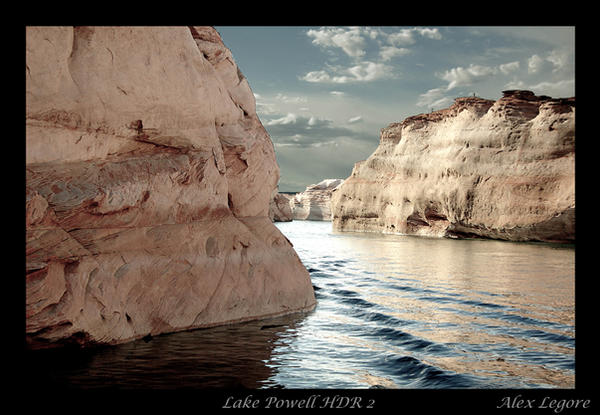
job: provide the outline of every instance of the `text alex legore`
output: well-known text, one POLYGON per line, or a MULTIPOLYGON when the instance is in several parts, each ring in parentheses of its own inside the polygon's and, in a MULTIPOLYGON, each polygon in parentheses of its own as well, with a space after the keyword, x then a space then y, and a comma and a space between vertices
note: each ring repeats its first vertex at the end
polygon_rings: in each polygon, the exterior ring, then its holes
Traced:
POLYGON ((249 395, 244 398, 236 398, 229 396, 222 408, 275 408, 279 409, 284 408, 316 409, 321 408, 373 408, 375 403, 374 399, 365 399, 355 396, 351 397, 338 395, 332 396, 323 396, 315 394, 307 398, 299 399, 280 398, 275 396, 271 396, 261 399, 249 395))
POLYGON ((542 398, 544 399, 524 399, 521 394, 514 397, 504 397, 496 408, 516 408, 520 409, 525 408, 531 408, 550 409, 557 414, 561 412, 565 409, 578 408, 589 408, 591 404, 591 399, 558 399, 547 397, 542 398))

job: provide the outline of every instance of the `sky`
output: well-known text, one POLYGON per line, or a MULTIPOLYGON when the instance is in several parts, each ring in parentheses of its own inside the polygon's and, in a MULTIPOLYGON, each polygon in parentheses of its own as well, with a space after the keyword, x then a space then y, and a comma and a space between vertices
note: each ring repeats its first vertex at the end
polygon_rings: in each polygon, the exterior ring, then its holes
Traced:
POLYGON ((524 89, 557 98, 575 96, 575 28, 568 26, 549 27, 493 26, 478 27, 458 26, 441 27, 415 26, 398 27, 392 26, 321 27, 283 26, 215 26, 224 43, 231 51, 238 66, 248 81, 256 99, 258 116, 272 139, 280 169, 279 192, 296 192, 325 179, 348 178, 356 162, 366 159, 377 147, 381 129, 406 117, 450 106, 456 97, 475 95, 487 99, 499 99, 506 89, 524 89))

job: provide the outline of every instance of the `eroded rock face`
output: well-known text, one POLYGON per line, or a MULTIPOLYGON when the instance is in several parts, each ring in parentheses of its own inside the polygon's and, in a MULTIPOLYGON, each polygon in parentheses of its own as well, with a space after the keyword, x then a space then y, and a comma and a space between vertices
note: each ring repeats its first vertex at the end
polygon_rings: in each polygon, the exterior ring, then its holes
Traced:
POLYGON ((316 184, 310 185, 302 192, 295 195, 291 202, 293 213, 294 220, 308 220, 331 221, 331 201, 332 193, 344 181, 341 179, 326 179, 316 184))
POLYGON ((292 209, 290 203, 290 198, 285 194, 281 193, 280 194, 276 188, 273 192, 269 208, 269 215, 270 219, 274 222, 288 222, 293 220, 292 209))
POLYGON ((206 27, 26 27, 26 337, 30 347, 98 343, 115 344, 155 334, 198 328, 310 309, 316 303, 309 275, 289 242, 270 221, 268 214, 270 198, 280 176, 272 143, 256 114, 253 93, 215 29, 206 27))
POLYGON ((482 237, 518 241, 575 242, 575 149, 575 98, 555 99, 545 96, 535 96, 531 91, 504 91, 504 96, 496 102, 475 97, 458 98, 452 106, 443 110, 411 117, 382 129, 380 145, 367 160, 356 164, 351 175, 333 195, 333 225, 336 230, 382 232, 436 236, 465 237, 482 237))

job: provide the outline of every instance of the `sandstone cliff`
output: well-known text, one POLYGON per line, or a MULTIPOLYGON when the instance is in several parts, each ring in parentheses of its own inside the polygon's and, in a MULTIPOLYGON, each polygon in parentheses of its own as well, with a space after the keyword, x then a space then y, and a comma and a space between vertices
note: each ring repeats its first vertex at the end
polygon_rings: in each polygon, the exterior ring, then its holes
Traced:
POLYGON ((316 184, 310 185, 302 192, 295 195, 291 202, 293 213, 294 220, 308 220, 331 221, 331 200, 332 192, 344 181, 341 179, 326 179, 316 184))
POLYGON ((367 160, 356 164, 351 175, 333 195, 333 229, 347 231, 368 231, 451 237, 482 237, 518 241, 575 242, 575 98, 555 99, 545 96, 535 96, 531 91, 504 91, 504 96, 497 101, 473 97, 459 98, 447 109, 411 117, 382 129, 379 147, 367 160))
POLYGON ((71 343, 120 343, 140 337, 264 317, 309 309, 316 303, 309 275, 289 243, 268 218, 269 201, 280 175, 271 141, 256 114, 254 97, 249 86, 217 32, 210 27, 26 27, 26 339, 32 348, 71 343))

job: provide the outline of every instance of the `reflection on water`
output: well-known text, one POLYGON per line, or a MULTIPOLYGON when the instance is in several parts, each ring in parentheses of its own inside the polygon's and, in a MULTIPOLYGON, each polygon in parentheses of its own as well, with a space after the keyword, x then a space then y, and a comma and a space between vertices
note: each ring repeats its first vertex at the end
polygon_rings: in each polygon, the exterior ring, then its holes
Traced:
POLYGON ((255 388, 261 388, 273 374, 273 369, 265 364, 272 356, 276 348, 295 336, 296 322, 302 318, 297 315, 266 320, 152 337, 150 341, 141 340, 117 346, 77 352, 48 350, 32 353, 29 365, 39 375, 31 378, 43 385, 78 387, 104 387, 108 385, 121 388, 255 388))
POLYGON ((75 387, 102 386, 176 388, 180 387, 315 388, 483 388, 574 387, 574 247, 479 240, 453 240, 403 236, 331 232, 330 222, 295 221, 276 225, 291 241, 311 275, 318 302, 315 311, 262 321, 155 337, 149 342, 140 341, 90 352, 65 355, 54 352, 35 353, 30 361, 41 384, 51 377, 52 381, 75 387))

